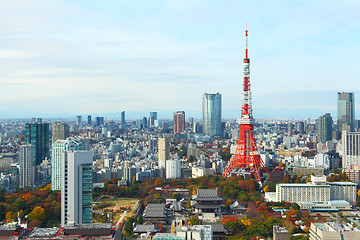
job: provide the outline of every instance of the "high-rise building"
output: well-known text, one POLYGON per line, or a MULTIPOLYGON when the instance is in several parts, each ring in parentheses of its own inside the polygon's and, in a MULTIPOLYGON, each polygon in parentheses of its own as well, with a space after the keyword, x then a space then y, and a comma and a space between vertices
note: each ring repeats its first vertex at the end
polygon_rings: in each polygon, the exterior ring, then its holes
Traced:
POLYGON ((165 138, 159 138, 158 143, 158 164, 160 168, 165 168, 166 163, 167 162, 165 161, 170 159, 170 142, 169 138, 163 137, 165 138))
POLYGON ((173 128, 174 134, 179 134, 184 132, 185 128, 185 112, 183 111, 178 111, 173 114, 173 128))
POLYGON ((61 157, 63 157, 63 153, 64 151, 75 150, 80 150, 81 148, 81 142, 80 142, 76 140, 58 140, 53 143, 52 148, 52 173, 51 177, 52 183, 52 190, 61 190, 62 168, 62 162, 65 160, 61 157))
POLYGON ((304 134, 305 132, 305 125, 304 121, 300 121, 295 123, 296 129, 296 131, 300 134, 304 134))
POLYGON ((319 117, 316 121, 316 127, 315 125, 316 132, 320 142, 322 143, 326 143, 328 141, 332 140, 332 127, 333 121, 331 116, 330 113, 326 113, 325 115, 319 117))
POLYGON ((34 165, 33 160, 33 146, 30 144, 26 144, 28 145, 24 145, 20 146, 19 164, 20 164, 19 176, 20 178, 19 187, 22 188, 26 187, 30 187, 34 185, 33 179, 33 174, 34 168, 33 170, 34 165))
POLYGON ((203 133, 211 137, 217 136, 221 136, 222 135, 221 114, 221 95, 220 93, 212 94, 204 93, 203 96, 203 133))
POLYGON ((150 117, 153 117, 154 120, 157 120, 157 112, 150 112, 150 117))
POLYGON ((54 142, 59 139, 62 140, 64 140, 70 136, 70 128, 68 124, 57 122, 56 122, 52 124, 52 126, 53 142, 54 142))
POLYGON ((61 195, 61 226, 85 224, 88 223, 92 223, 92 173, 93 151, 63 151, 62 172, 61 195))
POLYGON ((147 125, 147 118, 145 117, 143 117, 142 124, 142 125, 145 130, 148 126, 147 125))
POLYGON ((100 126, 104 124, 104 117, 96 117, 96 126, 100 126))
POLYGON ((125 111, 122 111, 121 114, 121 126, 124 128, 126 125, 125 115, 125 111))
POLYGON ((360 165, 360 132, 353 132, 343 131, 342 134, 342 146, 343 162, 342 167, 345 168, 349 168, 351 164, 360 165))
POLYGON ((32 144, 33 148, 33 154, 34 154, 33 158, 34 164, 35 166, 40 164, 44 159, 49 157, 49 123, 26 123, 25 128, 25 144, 32 144))
POLYGON ((87 124, 90 126, 92 122, 91 117, 91 115, 88 115, 87 118, 87 124))
POLYGON ((77 120, 76 123, 79 128, 82 128, 82 116, 77 116, 77 120))
POLYGON ((353 132, 355 128, 355 108, 354 93, 346 92, 338 92, 337 113, 337 119, 338 129, 341 131, 345 130, 353 132))
POLYGON ((166 160, 166 178, 169 179, 176 179, 181 177, 181 167, 180 160, 176 159, 172 159, 170 160, 166 160))
POLYGON ((155 125, 155 120, 157 120, 157 112, 150 112, 149 121, 149 127, 154 127, 155 125))

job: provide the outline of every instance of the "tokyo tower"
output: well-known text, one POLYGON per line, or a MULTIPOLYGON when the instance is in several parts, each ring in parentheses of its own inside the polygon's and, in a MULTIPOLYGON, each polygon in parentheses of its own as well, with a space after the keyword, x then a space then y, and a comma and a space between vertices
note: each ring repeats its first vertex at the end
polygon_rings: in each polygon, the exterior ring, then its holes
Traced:
POLYGON ((227 168, 223 174, 223 178, 227 176, 234 170, 242 168, 249 168, 257 181, 261 184, 261 179, 260 168, 262 168, 266 171, 269 172, 267 168, 261 158, 258 151, 255 139, 254 132, 254 123, 255 121, 252 115, 251 97, 250 84, 250 60, 248 57, 248 31, 246 27, 245 34, 246 38, 246 42, 245 59, 243 60, 244 68, 243 92, 242 105, 240 124, 239 137, 237 147, 235 153, 232 158, 227 168))

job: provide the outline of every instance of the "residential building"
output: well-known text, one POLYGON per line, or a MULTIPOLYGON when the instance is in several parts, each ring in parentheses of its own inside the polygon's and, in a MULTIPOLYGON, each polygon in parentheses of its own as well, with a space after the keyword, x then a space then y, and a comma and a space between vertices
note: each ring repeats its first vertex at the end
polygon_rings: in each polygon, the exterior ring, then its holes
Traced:
POLYGON ((346 174, 350 181, 359 184, 360 182, 360 165, 350 164, 350 167, 345 169, 344 168, 344 173, 346 174))
POLYGON ((26 144, 28 145, 24 145, 20 146, 19 162, 20 166, 19 173, 20 180, 19 185, 20 188, 28 187, 32 187, 34 184, 34 178, 33 151, 33 146, 30 144, 26 144))
POLYGON ((172 159, 170 160, 166 160, 166 178, 169 179, 174 179, 181 178, 181 167, 180 160, 176 159, 172 159))
POLYGON ((61 226, 85 224, 86 223, 92 223, 92 173, 93 151, 74 151, 63 151, 62 171, 61 194, 61 226))
POLYGON ((39 165, 44 159, 49 157, 49 123, 26 123, 25 128, 25 144, 32 144, 33 148, 33 152, 34 156, 33 155, 34 166, 39 165))
POLYGON ((174 134, 179 134, 184 132, 185 128, 185 112, 183 111, 178 111, 173 114, 173 130, 174 134))
POLYGON ((338 128, 340 131, 344 131, 344 130, 352 132, 355 130, 355 106, 354 93, 348 92, 338 92, 337 111, 337 120, 338 128))
POLYGON ((158 164, 160 168, 164 168, 165 170, 165 166, 166 162, 165 161, 170 159, 170 139, 165 137, 158 139, 158 164))
POLYGON ((212 94, 204 93, 203 96, 203 109, 202 107, 203 115, 203 133, 211 137, 218 136, 222 136, 222 132, 221 113, 221 95, 220 93, 212 94))
POLYGON ((77 140, 58 140, 53 143, 52 148, 52 172, 51 176, 52 186, 52 190, 61 190, 61 184, 63 176, 62 173, 62 164, 64 160, 63 157, 63 153, 64 151, 77 150, 81 150, 81 144, 82 143, 77 140))
POLYGON ((52 130, 53 138, 52 142, 54 142, 59 139, 62 140, 64 140, 70 136, 70 128, 68 124, 57 122, 56 122, 52 124, 52 130))

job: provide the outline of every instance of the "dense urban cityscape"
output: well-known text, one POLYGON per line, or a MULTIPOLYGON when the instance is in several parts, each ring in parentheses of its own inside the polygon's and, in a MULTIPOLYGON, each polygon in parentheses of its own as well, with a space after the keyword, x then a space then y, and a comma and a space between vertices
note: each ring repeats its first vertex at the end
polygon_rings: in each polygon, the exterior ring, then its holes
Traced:
MULTIPOLYGON (((181 240, 256 240, 260 239, 293 240, 360 239, 360 120, 356 118, 355 91, 349 91, 344 87, 331 92, 335 111, 324 111, 315 118, 310 114, 301 118, 289 115, 285 118, 255 117, 257 106, 253 101, 259 92, 253 90, 250 62, 253 50, 246 22, 241 67, 238 59, 234 60, 241 70, 235 77, 241 84, 241 90, 231 86, 241 100, 238 111, 238 118, 226 116, 225 99, 229 99, 228 90, 222 93, 221 82, 216 84, 217 90, 209 91, 204 87, 190 104, 201 106, 201 117, 181 106, 182 101, 172 109, 173 115, 167 115, 167 109, 172 108, 171 96, 167 95, 158 106, 154 103, 151 111, 138 111, 141 117, 132 117, 134 97, 122 103, 128 107, 118 111, 119 107, 109 110, 115 113, 110 117, 101 110, 102 104, 95 95, 93 102, 83 99, 82 93, 91 91, 91 83, 76 86, 76 76, 66 83, 59 81, 53 84, 60 94, 63 84, 68 89, 76 89, 79 96, 67 102, 67 97, 61 97, 55 101, 38 90, 35 97, 21 96, 21 91, 11 100, 17 102, 16 97, 24 97, 22 104, 34 107, 37 98, 39 106, 51 105, 51 114, 56 113, 58 100, 64 101, 64 106, 82 105, 81 111, 73 116, 59 112, 55 118, 30 109, 31 119, 28 112, 21 113, 22 108, 14 109, 18 117, 6 117, 10 111, 0 109, 0 239, 112 239, 181 240)), ((179 91, 182 97, 194 99, 190 92, 183 92, 165 85, 164 89, 177 100, 179 91)), ((116 102, 109 89, 116 88, 116 84, 105 87, 107 79, 95 92, 109 92, 106 102, 116 102)), ((161 95, 159 88, 151 85, 147 90, 153 95, 161 95)), ((0 49, 0 67, 2 54, 21 56, 10 51, 0 49)), ((145 97, 134 104, 144 105, 152 100, 145 97)), ((263 81, 265 91, 272 94, 269 100, 279 93, 272 92, 263 81)), ((30 73, 12 74, 15 80, 30 73)), ((20 87, 33 84, 29 82, 15 83, 20 87)), ((194 83, 190 80, 184 85, 190 89, 194 83)), ((104 45, 119 44, 106 39, 104 45)), ((9 80, 3 91, 6 98, 7 87, 11 85, 9 80)), ((120 84, 130 94, 132 89, 120 84)), ((51 69, 63 74, 64 69, 51 69)), ((96 71, 80 70, 95 75, 96 71)), ((142 72, 134 69, 121 72, 142 72)))

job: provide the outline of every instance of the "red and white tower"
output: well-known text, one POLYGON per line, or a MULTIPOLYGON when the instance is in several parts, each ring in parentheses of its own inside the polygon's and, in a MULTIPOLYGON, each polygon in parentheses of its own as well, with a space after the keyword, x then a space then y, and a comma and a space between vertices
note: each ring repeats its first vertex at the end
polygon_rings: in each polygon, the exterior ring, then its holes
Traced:
POLYGON ((245 33, 246 39, 246 43, 245 58, 243 62, 244 66, 243 94, 241 116, 240 123, 239 137, 237 147, 235 153, 232 158, 227 168, 223 174, 224 177, 228 176, 232 171, 237 169, 244 168, 250 168, 250 169, 257 181, 261 184, 261 179, 260 168, 262 168, 266 171, 269 172, 263 161, 262 161, 258 151, 255 139, 254 132, 254 124, 255 120, 253 118, 252 113, 250 83, 250 60, 248 57, 248 32, 247 27, 245 33))

